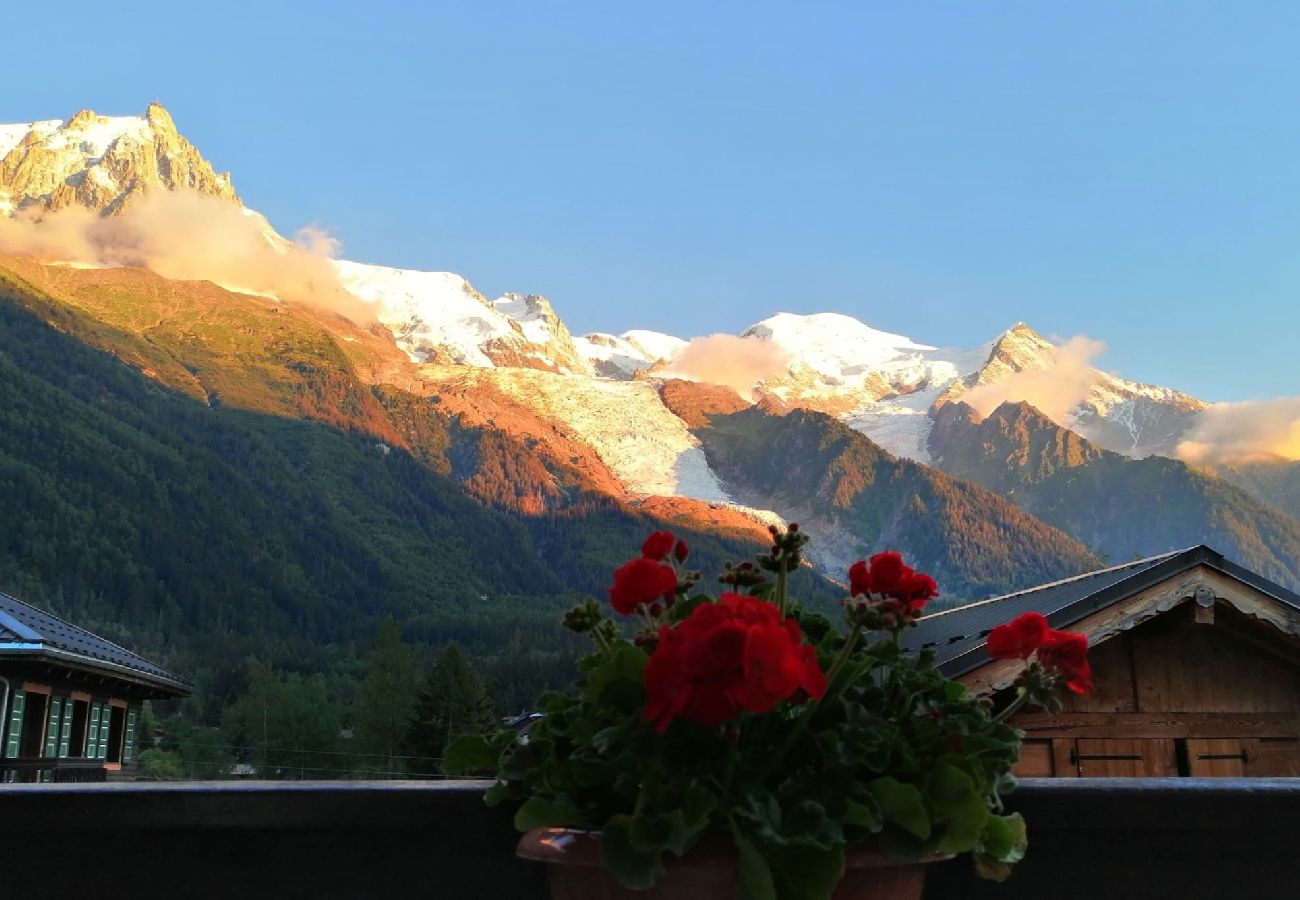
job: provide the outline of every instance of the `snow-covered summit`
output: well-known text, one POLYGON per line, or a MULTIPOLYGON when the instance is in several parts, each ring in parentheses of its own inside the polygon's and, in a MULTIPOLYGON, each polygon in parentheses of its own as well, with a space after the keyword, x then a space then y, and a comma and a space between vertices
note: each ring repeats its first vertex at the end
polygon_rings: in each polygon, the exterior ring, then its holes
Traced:
POLYGON ((752 337, 770 341, 781 347, 805 367, 827 375, 839 377, 887 365, 915 351, 934 350, 930 346, 919 344, 906 337, 877 330, 850 316, 833 313, 802 315, 779 313, 745 329, 741 337, 752 337))
POLYGON ((490 302, 465 279, 453 273, 407 270, 335 259, 334 266, 345 289, 376 307, 376 318, 391 329, 398 344, 415 363, 544 369, 569 374, 594 375, 591 364, 576 350, 573 339, 544 296, 509 294, 490 302))
POLYGON ((758 387, 759 394, 773 395, 788 405, 806 406, 844 417, 884 398, 927 390, 944 385, 965 374, 955 359, 969 365, 966 355, 917 342, 908 337, 877 330, 850 316, 831 313, 804 315, 778 313, 746 329, 741 336, 772 342, 786 351, 790 362, 786 371, 763 380, 758 387))
POLYGON ((150 104, 144 116, 107 117, 84 109, 68 119, 0 125, 0 214, 10 214, 29 205, 52 211, 75 205, 113 216, 147 191, 187 189, 239 203, 228 173, 217 173, 192 144, 178 133, 171 116, 160 104, 150 104))

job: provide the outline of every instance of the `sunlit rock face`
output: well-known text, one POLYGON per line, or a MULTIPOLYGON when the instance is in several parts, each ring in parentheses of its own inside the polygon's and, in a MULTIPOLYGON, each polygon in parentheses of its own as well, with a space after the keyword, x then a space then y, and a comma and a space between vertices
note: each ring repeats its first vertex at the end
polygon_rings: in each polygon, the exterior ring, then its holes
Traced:
POLYGON ((106 117, 85 109, 66 120, 51 120, 0 126, 0 213, 33 207, 49 211, 77 206, 116 216, 149 190, 189 190, 239 203, 229 173, 218 173, 192 144, 178 133, 171 115, 156 102, 140 117, 106 117))

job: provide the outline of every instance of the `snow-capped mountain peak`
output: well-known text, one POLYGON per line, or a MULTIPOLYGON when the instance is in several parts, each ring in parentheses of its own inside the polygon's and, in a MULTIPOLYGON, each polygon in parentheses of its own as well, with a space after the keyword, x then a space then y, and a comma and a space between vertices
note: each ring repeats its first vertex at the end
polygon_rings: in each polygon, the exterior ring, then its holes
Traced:
POLYGON ((754 337, 775 343, 808 368, 827 375, 840 376, 886 365, 912 352, 934 350, 930 346, 919 344, 906 337, 877 330, 850 316, 834 313, 803 315, 779 313, 751 326, 742 332, 742 337, 754 337))
POLYGON ((76 205, 113 216, 150 189, 188 189, 240 203, 228 173, 218 173, 190 142, 179 134, 169 113, 160 104, 151 103, 144 116, 106 117, 84 109, 68 119, 0 125, 0 214, 32 206, 49 211, 76 205))

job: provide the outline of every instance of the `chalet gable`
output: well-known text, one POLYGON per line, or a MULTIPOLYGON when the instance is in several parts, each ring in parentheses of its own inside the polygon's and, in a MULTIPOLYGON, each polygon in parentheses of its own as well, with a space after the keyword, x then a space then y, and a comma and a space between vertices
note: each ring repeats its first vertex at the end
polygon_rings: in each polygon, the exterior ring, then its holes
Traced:
POLYGON ((1058 713, 1020 710, 1009 721, 1025 735, 1015 774, 1028 777, 1300 776, 1300 597, 1202 546, 1113 567, 924 618, 905 638, 909 649, 934 651, 942 670, 1001 707, 1011 700, 1010 689, 1025 666, 1021 660, 995 660, 987 654, 986 640, 991 628, 1031 610, 1044 614, 1052 627, 1087 635, 1096 690, 1087 695, 1067 694, 1058 713))
POLYGON ((1197 621, 1211 624, 1220 605, 1271 626, 1290 637, 1300 639, 1300 596, 1229 560, 1212 548, 1202 545, 1085 574, 924 617, 905 635, 904 644, 910 650, 932 649, 943 674, 961 680, 978 693, 991 694, 1010 686, 1023 666, 1019 661, 991 660, 986 651, 987 636, 993 628, 1031 610, 1044 615, 1052 628, 1084 633, 1094 647, 1149 620, 1182 606, 1194 606, 1197 621))

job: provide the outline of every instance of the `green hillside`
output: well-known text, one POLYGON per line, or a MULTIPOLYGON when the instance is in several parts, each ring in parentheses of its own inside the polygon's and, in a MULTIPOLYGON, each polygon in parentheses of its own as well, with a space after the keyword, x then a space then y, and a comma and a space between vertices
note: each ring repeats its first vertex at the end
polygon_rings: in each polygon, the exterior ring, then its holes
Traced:
MULTIPOLYGON (((278 415, 211 401, 206 391, 181 392, 142 374, 121 359, 182 371, 197 365, 165 344, 114 328, 10 275, 0 285, 0 559, 0 588, 44 606, 187 673, 242 667, 249 654, 300 671, 327 671, 351 663, 386 615, 401 620, 407 640, 433 645, 456 639, 499 677, 531 682, 504 686, 505 697, 529 696, 550 671, 568 673, 572 651, 556 624, 560 610, 581 594, 602 594, 610 575, 658 523, 607 497, 575 490, 561 506, 533 516, 512 515, 470 498, 441 447, 480 459, 487 453, 520 454, 519 447, 476 437, 427 411, 415 439, 399 432, 397 411, 421 402, 389 389, 369 388, 350 374, 349 361, 308 327, 301 343, 285 338, 271 347, 286 374, 266 379, 287 412, 278 415), (89 335, 106 350, 89 347, 71 335, 89 335), (306 409, 320 420, 289 416, 291 409, 306 409)), ((707 571, 750 552, 750 545, 688 531, 699 565, 707 571)), ((825 604, 831 592, 805 575, 804 591, 825 604)), ((241 386, 246 398, 264 399, 254 376, 241 386)), ((227 368, 228 393, 237 393, 233 370, 227 368)), ((508 461, 488 466, 511 473, 508 461)))

